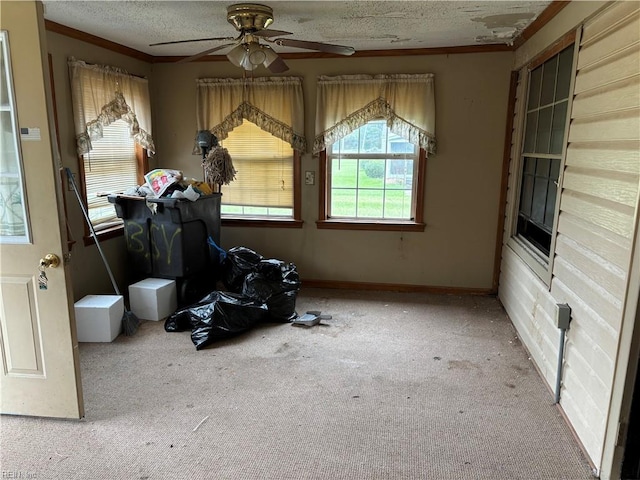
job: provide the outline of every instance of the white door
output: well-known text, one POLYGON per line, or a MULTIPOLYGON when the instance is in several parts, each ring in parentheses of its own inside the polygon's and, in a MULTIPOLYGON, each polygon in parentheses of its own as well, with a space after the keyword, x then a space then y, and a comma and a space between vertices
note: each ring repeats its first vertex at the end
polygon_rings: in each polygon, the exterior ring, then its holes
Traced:
POLYGON ((0 23, 2 34, 2 77, 0 81, 0 114, 1 118, 0 145, 0 324, 0 413, 71 418, 80 418, 84 415, 80 383, 78 351, 74 323, 71 316, 72 306, 69 271, 62 260, 67 252, 66 241, 62 236, 60 199, 61 189, 58 168, 54 166, 53 131, 50 127, 50 91, 44 53, 44 27, 40 2, 3 2, 0 23), (43 268, 46 278, 40 275, 39 263, 49 253, 61 260, 57 267, 43 268))

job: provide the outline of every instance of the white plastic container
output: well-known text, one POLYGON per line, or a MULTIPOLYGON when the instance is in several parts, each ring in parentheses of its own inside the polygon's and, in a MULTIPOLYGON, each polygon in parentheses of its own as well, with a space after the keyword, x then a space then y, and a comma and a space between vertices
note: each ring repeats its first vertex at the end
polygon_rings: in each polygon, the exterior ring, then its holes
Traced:
POLYGON ((150 320, 157 321, 162 320, 174 313, 177 307, 177 295, 176 280, 153 278, 148 278, 128 286, 129 298, 131 311, 141 320, 150 320))
POLYGON ((120 334, 122 327, 122 320, 124 312, 124 298, 120 295, 88 295, 75 303, 74 305, 78 342, 111 342, 120 334))

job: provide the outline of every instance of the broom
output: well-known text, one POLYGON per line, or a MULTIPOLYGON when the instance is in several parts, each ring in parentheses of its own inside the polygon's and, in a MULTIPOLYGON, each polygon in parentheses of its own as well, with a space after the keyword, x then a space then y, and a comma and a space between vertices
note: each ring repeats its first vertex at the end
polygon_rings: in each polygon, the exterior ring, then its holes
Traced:
MULTIPOLYGON (((122 296, 119 290, 106 258, 99 243, 98 238, 88 215, 87 210, 82 200, 70 169, 66 166, 65 169, 68 180, 74 192, 96 245, 106 269, 108 273, 116 295, 122 296)), ((135 334, 140 323, 138 317, 125 306, 122 320, 123 330, 125 335, 128 336, 135 334)))

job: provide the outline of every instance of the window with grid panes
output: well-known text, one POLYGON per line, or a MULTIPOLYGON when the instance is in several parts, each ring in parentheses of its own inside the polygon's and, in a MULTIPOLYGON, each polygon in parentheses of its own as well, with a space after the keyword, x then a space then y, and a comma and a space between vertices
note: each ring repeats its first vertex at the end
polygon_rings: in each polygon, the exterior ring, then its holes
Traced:
POLYGON ((522 171, 520 195, 516 234, 527 241, 548 258, 550 252, 551 238, 556 212, 556 201, 561 162, 564 147, 572 70, 574 48, 572 44, 529 72, 529 89, 527 101, 523 143, 521 157, 522 171))
POLYGON ((220 144, 227 149, 237 172, 235 180, 228 185, 222 185, 221 212, 222 216, 239 217, 294 218, 294 152, 291 145, 263 130, 252 122, 244 120, 242 124, 231 131, 220 144))
POLYGON ((143 174, 146 172, 139 172, 139 155, 144 154, 140 148, 136 149, 134 140, 130 133, 130 126, 124 120, 120 119, 108 125, 103 127, 103 137, 92 141, 92 148, 89 153, 82 156, 82 164, 88 215, 97 232, 123 223, 118 219, 114 207, 102 193, 117 193, 122 192, 131 187, 138 185, 139 173, 143 174))
POLYGON ((327 149, 327 171, 329 172, 328 219, 388 220, 415 221, 415 191, 419 151, 417 147, 389 130, 384 119, 370 121, 334 144, 327 149))

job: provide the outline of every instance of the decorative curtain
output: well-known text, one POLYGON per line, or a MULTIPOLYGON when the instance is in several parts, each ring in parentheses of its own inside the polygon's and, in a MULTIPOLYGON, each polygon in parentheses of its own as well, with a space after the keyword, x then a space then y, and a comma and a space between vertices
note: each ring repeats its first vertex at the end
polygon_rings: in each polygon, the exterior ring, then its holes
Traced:
MULTIPOLYGON (((196 94, 197 108, 197 130, 208 130, 220 140, 226 138, 229 132, 242 123, 246 119, 278 138, 290 144, 293 149, 305 152, 307 147, 304 131, 304 109, 302 85, 302 79, 297 77, 260 77, 249 79, 234 79, 220 78, 196 79, 197 90, 196 94)), ((196 141, 193 154, 201 154, 196 141)))
POLYGON ((122 119, 130 125, 130 133, 136 142, 146 149, 150 155, 156 151, 151 134, 151 113, 148 80, 128 74, 125 70, 110 66, 88 64, 72 57, 68 61, 69 68, 77 150, 79 155, 84 155, 92 149, 91 141, 103 137, 103 127, 122 119))
POLYGON ((322 76, 318 77, 316 116, 316 135, 313 147, 313 154, 320 152, 371 120, 378 118, 385 118, 391 131, 423 149, 428 153, 435 153, 436 146, 435 133, 435 109, 434 74, 396 74, 394 75, 364 75, 322 76))

